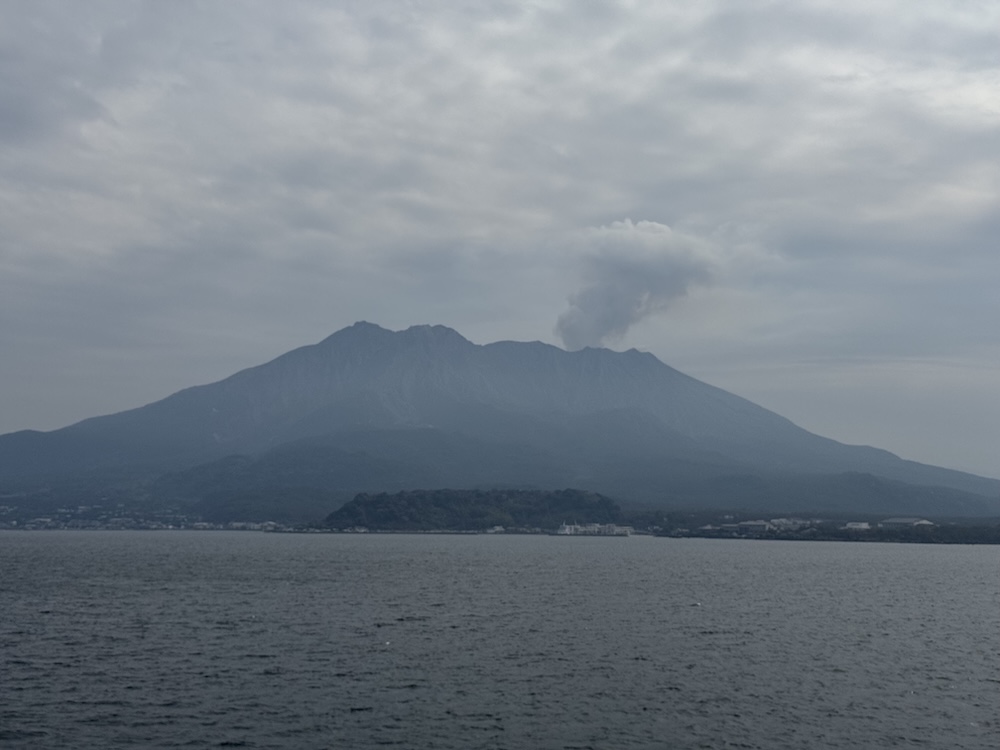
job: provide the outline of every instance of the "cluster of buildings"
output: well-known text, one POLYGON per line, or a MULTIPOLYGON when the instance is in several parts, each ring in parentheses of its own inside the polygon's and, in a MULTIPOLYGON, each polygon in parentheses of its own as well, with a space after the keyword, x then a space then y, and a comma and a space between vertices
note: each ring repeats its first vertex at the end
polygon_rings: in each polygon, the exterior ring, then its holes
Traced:
POLYGON ((601 524, 597 523, 581 524, 572 524, 564 523, 556 530, 555 535, 590 536, 628 536, 635 532, 633 527, 614 524, 601 524))
POLYGON ((271 521, 263 522, 240 522, 218 523, 205 522, 197 518, 175 513, 157 513, 148 516, 119 504, 105 505, 85 505, 52 509, 44 515, 34 515, 15 506, 0 505, 0 530, 171 530, 176 529, 274 531, 288 530, 285 526, 271 521))
MULTIPOLYGON (((697 532, 702 535, 727 535, 748 537, 793 532, 801 532, 823 526, 829 528, 832 522, 822 519, 776 518, 768 520, 750 520, 716 525, 708 524, 698 528, 697 532)), ((878 529, 896 530, 901 529, 934 527, 934 523, 925 519, 914 517, 892 517, 874 523, 867 521, 851 521, 836 526, 839 530, 862 532, 878 529)))

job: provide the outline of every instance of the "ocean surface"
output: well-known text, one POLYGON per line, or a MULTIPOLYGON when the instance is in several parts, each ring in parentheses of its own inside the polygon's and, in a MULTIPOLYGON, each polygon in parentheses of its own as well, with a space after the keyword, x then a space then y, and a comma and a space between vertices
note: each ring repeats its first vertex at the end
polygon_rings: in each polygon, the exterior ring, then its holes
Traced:
POLYGON ((304 535, 243 532, 118 532, 0 532, 0 747, 5 748, 452 748, 1000 748, 1000 547, 480 535, 304 535))

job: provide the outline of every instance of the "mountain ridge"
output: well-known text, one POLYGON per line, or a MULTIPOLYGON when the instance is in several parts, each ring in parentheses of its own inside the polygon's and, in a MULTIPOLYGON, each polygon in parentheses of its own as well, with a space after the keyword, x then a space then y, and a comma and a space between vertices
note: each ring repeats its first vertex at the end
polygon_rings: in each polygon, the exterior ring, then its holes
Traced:
MULTIPOLYGON (((327 337, 213 383, 192 386, 139 408, 91 418, 51 432, 21 431, 0 436, 0 493, 76 475, 122 474, 160 489, 172 483, 163 478, 206 467, 235 455, 247 456, 250 467, 273 451, 313 439, 326 439, 349 481, 339 482, 335 472, 315 472, 301 462, 302 474, 322 476, 322 488, 331 492, 404 490, 400 480, 437 477, 442 483, 577 486, 640 502, 669 504, 683 486, 687 497, 710 503, 714 476, 762 477, 774 487, 792 487, 794 477, 869 474, 887 481, 952 491, 951 503, 965 514, 1000 513, 1000 480, 907 461, 879 448, 846 445, 814 434, 745 399, 681 373, 648 353, 590 348, 569 352, 541 342, 500 341, 479 346, 446 326, 417 325, 395 332, 362 320, 327 337), (464 463, 459 467, 442 452, 423 455, 397 433, 433 429, 464 463), (404 470, 393 450, 411 453, 410 461, 426 461, 425 471, 404 470), (369 461, 351 458, 351 439, 363 435, 369 461), (378 466, 400 481, 379 478, 378 466)), ((194 483, 176 482, 186 501, 198 500, 194 483)), ((942 514, 950 510, 945 491, 941 501, 942 514)), ((892 497, 905 497, 893 484, 892 497)), ((157 500, 177 500, 168 493, 157 500)))

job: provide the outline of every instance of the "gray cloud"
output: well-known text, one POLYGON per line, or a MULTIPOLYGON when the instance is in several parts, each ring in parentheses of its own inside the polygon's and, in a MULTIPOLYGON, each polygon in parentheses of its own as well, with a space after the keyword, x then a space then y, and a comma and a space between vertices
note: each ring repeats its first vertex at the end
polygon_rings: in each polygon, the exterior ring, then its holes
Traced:
MULTIPOLYGON (((947 374, 1000 367, 996 207, 1000 202, 999 52, 993 37, 1000 11, 988 4, 850 0, 785 2, 488 3, 168 2, 133 0, 38 0, 5 5, 0 15, 0 430, 57 426, 92 413, 131 406, 255 362, 363 318, 398 328, 423 321, 450 324, 475 340, 552 338, 572 347, 605 343, 640 348, 845 441, 866 442, 873 405, 907 393, 904 381, 940 383, 941 393, 976 394, 1000 426, 1000 399, 947 374), (858 410, 828 409, 813 387, 836 388, 826 371, 839 372, 858 410), (881 363, 901 385, 889 390, 874 374, 881 363)), ((913 419, 885 447, 930 461, 932 450, 911 436, 935 430, 913 419)))

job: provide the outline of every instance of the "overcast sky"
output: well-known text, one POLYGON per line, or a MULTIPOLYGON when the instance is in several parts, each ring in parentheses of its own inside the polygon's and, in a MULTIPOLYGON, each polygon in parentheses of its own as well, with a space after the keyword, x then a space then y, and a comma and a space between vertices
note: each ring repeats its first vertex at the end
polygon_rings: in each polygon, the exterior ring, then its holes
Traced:
POLYGON ((211 382, 365 319, 395 330, 422 323, 445 323, 479 344, 504 339, 648 350, 672 366, 779 412, 807 429, 845 442, 875 445, 921 461, 1000 476, 1000 4, 986 0, 515 2, 271 2, 0 0, 0 432, 60 427, 83 418, 142 405, 190 385, 211 382))

